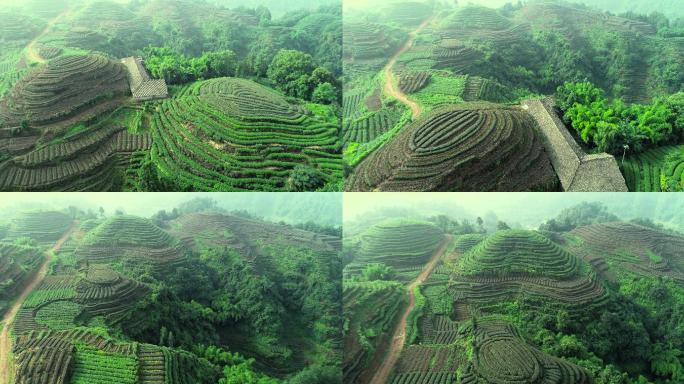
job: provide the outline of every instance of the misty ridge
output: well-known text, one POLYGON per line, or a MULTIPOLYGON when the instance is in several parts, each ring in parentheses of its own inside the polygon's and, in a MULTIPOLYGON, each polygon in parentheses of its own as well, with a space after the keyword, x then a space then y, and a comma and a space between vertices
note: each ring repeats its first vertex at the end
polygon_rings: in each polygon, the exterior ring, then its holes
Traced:
POLYGON ((0 27, 0 185, 1 191, 224 192, 333 192, 342 190, 343 170, 338 135, 341 118, 342 32, 341 6, 339 2, 272 2, 161 0, 105 1, 34 0, 10 3, 2 12, 3 23, 0 27))
POLYGON ((40 199, 25 194, 7 193, 0 203, 0 209, 7 221, 22 211, 66 211, 69 205, 82 211, 98 214, 102 207, 107 216, 117 214, 128 214, 150 218, 161 211, 169 213, 174 209, 183 212, 213 212, 222 213, 239 212, 248 216, 274 222, 284 222, 292 224, 301 224, 309 222, 324 226, 336 227, 341 225, 342 200, 340 194, 299 194, 295 195, 281 194, 187 194, 181 193, 141 195, 126 195, 125 204, 119 193, 87 194, 76 196, 69 194, 46 194, 40 199))
MULTIPOLYGON (((590 1, 582 0, 555 0, 556 2, 565 3, 583 4, 588 7, 617 14, 628 12, 632 12, 642 14, 649 14, 653 12, 659 12, 664 14, 673 20, 684 16, 684 10, 681 10, 681 3, 676 0, 594 0, 590 1)), ((452 6, 478 5, 493 8, 499 8, 503 7, 507 4, 513 5, 530 3, 549 0, 521 0, 520 2, 508 0, 464 0, 448 1, 432 0, 425 3, 446 6, 452 6)), ((371 2, 359 0, 346 0, 344 4, 345 9, 362 8, 365 6, 372 6, 374 7, 383 5, 404 2, 401 0, 376 0, 371 2)))
POLYGON ((536 229, 551 217, 558 216, 561 212, 583 206, 587 211, 602 210, 618 220, 646 219, 671 230, 684 232, 684 222, 679 214, 684 207, 684 203, 680 197, 675 194, 615 194, 593 193, 563 195, 551 193, 517 193, 457 194, 441 193, 431 194, 383 193, 378 196, 366 193, 349 196, 345 195, 344 212, 344 229, 346 233, 353 234, 370 225, 389 218, 408 218, 421 220, 442 215, 464 219, 474 223, 479 216, 484 220, 489 231, 495 230, 498 221, 504 221, 514 228, 536 229))

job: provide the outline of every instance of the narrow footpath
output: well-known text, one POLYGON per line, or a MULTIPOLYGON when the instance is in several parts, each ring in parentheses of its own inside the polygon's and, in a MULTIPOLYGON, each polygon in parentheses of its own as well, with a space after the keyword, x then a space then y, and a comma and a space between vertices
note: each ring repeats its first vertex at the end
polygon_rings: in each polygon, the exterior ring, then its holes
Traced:
POLYGON ((452 235, 447 235, 445 239, 418 276, 406 289, 409 297, 409 303, 396 326, 393 335, 391 344, 384 360, 370 382, 370 384, 386 384, 392 371, 400 356, 404 346, 406 337, 406 326, 409 314, 414 310, 416 300, 414 292, 414 288, 420 285, 429 277, 444 254, 453 237, 452 235))
POLYGON ((411 109, 413 120, 417 119, 422 112, 422 108, 419 104, 412 100, 404 93, 400 89, 395 81, 393 69, 399 57, 407 51, 412 48, 416 37, 434 18, 430 18, 422 23, 417 29, 409 34, 409 38, 405 45, 398 50, 391 58, 384 69, 384 76, 385 80, 384 93, 389 96, 397 99, 411 109))
POLYGON ((12 349, 10 334, 12 328, 17 314, 26 299, 40 284, 44 279, 47 273, 48 266, 52 258, 53 253, 58 251, 70 236, 77 226, 78 222, 75 222, 55 244, 51 249, 45 252, 46 257, 39 270, 30 282, 24 289, 21 294, 7 311, 3 318, 2 325, 2 330, 0 334, 0 384, 9 384, 13 376, 13 366, 11 363, 12 357, 11 353, 12 349))

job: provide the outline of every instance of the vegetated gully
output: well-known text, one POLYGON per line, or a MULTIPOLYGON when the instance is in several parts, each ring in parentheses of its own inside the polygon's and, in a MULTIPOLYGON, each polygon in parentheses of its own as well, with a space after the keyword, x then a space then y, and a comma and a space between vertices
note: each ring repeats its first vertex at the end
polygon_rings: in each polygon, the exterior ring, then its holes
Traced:
POLYGON ((27 298, 40 284, 44 279, 47 273, 48 267, 52 259, 52 254, 58 251, 78 226, 78 222, 74 222, 72 225, 50 250, 46 251, 46 257, 39 270, 8 310, 5 315, 2 322, 3 327, 0 336, 0 384, 9 384, 12 377, 11 353, 12 347, 11 343, 10 332, 17 314, 23 303, 27 298))
POLYGON ((413 120, 417 119, 422 113, 422 107, 417 103, 409 98, 406 94, 402 92, 397 83, 395 83, 393 69, 399 57, 413 46, 416 36, 428 25, 432 22, 433 18, 431 17, 423 22, 417 29, 409 34, 409 39, 391 58, 384 69, 385 84, 384 89, 385 94, 395 98, 412 110, 411 111, 413 120))
POLYGON ((370 384, 383 384, 387 383, 390 375, 399 358, 404 346, 406 337, 406 326, 409 314, 413 311, 416 302, 414 289, 425 281, 433 271, 438 263, 444 255, 449 245, 453 239, 453 235, 446 235, 445 239, 432 256, 416 279, 407 286, 406 290, 409 297, 409 303, 402 315, 394 330, 390 346, 382 363, 370 382, 370 384))

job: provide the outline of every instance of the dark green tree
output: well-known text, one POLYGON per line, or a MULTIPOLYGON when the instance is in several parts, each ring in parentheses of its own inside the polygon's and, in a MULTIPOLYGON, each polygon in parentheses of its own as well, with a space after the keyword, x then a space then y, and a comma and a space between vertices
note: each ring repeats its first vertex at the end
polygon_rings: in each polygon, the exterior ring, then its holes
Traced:
POLYGON ((362 271, 361 275, 364 281, 370 281, 383 280, 387 281, 391 280, 395 277, 396 273, 394 269, 382 263, 371 263, 362 271))
POLYGON ((316 87, 313 93, 312 97, 312 101, 317 103, 324 104, 331 104, 337 101, 339 97, 338 92, 332 84, 326 82, 321 84, 316 87))
POLYGON ((308 191, 313 191, 323 186, 325 182, 318 172, 312 168, 304 165, 298 165, 293 170, 286 182, 287 191, 297 192, 308 191))
POLYGON ((283 91, 287 95, 304 99, 308 99, 310 94, 309 89, 310 76, 314 69, 312 56, 306 53, 295 50, 281 50, 276 55, 270 65, 267 73, 268 77, 276 86, 279 90, 283 91))

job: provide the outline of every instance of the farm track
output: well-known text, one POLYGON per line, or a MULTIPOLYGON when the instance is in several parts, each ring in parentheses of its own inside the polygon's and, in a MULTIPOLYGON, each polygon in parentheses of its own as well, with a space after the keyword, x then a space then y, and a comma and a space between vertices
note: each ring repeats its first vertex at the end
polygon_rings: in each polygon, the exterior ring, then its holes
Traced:
POLYGON ((406 289, 409 296, 409 303, 396 326, 393 334, 392 341, 386 356, 376 373, 369 384, 383 384, 387 383, 390 375, 399 358, 404 346, 406 337, 406 326, 409 314, 414 310, 416 299, 413 290, 428 278, 445 252, 453 238, 451 235, 447 235, 441 246, 437 249, 429 261, 425 266, 419 275, 406 289))
POLYGON ((417 119, 423 111, 421 106, 406 95, 395 82, 395 77, 393 71, 393 69, 399 57, 412 47, 416 37, 434 18, 429 18, 422 23, 416 30, 410 33, 408 41, 393 55, 384 70, 385 74, 385 80, 384 93, 397 99, 411 109, 413 120, 417 119))
POLYGON ((40 55, 36 46, 40 38, 51 32, 52 27, 61 19, 66 16, 69 12, 68 8, 49 22, 44 30, 36 37, 31 41, 27 47, 27 56, 29 61, 38 63, 43 64, 49 61, 45 59, 40 55))
POLYGON ((58 251, 77 227, 78 222, 74 222, 71 226, 50 250, 46 251, 46 257, 38 272, 22 292, 18 298, 7 311, 3 319, 3 327, 0 336, 0 384, 6 384, 11 382, 12 376, 11 352, 12 348, 10 335, 9 333, 19 310, 27 298, 40 284, 44 279, 47 274, 47 269, 51 259, 52 253, 58 251))

